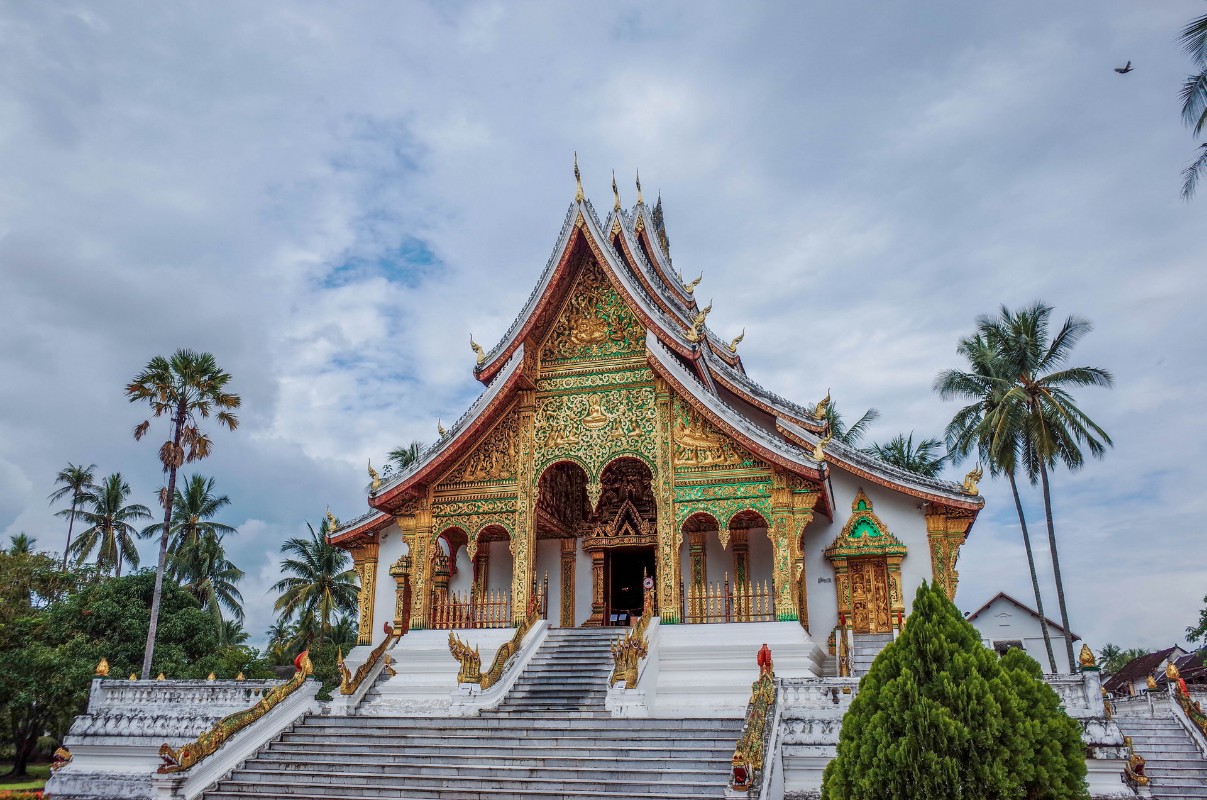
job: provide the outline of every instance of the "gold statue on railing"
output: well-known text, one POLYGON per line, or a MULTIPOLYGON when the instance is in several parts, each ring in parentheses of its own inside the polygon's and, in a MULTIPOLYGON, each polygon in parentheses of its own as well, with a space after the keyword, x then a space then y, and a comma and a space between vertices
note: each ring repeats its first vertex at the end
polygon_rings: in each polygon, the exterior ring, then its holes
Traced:
POLYGON ((471 649, 468 643, 456 636, 454 632, 450 630, 448 644, 451 654, 461 664, 457 677, 457 683, 481 683, 481 657, 477 647, 471 649))

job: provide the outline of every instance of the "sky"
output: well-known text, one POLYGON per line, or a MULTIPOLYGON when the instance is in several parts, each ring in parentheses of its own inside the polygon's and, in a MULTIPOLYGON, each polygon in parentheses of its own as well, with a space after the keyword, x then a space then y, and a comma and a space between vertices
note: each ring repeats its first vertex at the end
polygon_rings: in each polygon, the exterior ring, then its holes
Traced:
MULTIPOLYGON (((715 304, 708 326, 727 339, 747 328, 741 352, 749 375, 768 388, 806 404, 830 391, 843 412, 882 411, 869 439, 939 435, 956 408, 930 389, 937 372, 961 365, 954 347, 982 315, 1040 300, 1095 323, 1071 361, 1112 370, 1116 388, 1081 390, 1077 399, 1115 441, 1105 459, 1053 477, 1054 515, 1072 628, 1091 643, 1158 648, 1182 640, 1207 594, 1207 545, 1197 527, 1207 515, 1207 440, 1199 417, 1207 403, 1204 231, 1207 197, 1181 202, 1179 175, 1198 145, 1180 120, 1178 90, 1192 66, 1175 43, 1179 27, 1207 10, 1202 2, 919 3, 536 3, 0 3, 0 539, 24 530, 48 550, 61 549, 67 532, 46 498, 67 462, 121 472, 148 507, 163 479, 154 453, 166 427, 135 443, 130 431, 147 416, 122 390, 151 357, 185 347, 213 353, 243 401, 238 431, 213 430, 214 455, 183 472, 210 475, 231 501, 220 520, 238 528, 227 553, 247 574, 241 586, 255 642, 270 623, 282 541, 318 524, 327 505, 344 520, 364 513, 365 464, 459 416, 479 392, 469 334, 489 349, 517 315, 546 262, 573 194, 572 157, 577 152, 587 194, 606 212, 613 169, 628 205, 639 169, 647 200, 661 192, 674 262, 715 304)), ((1033 601, 1009 485, 985 480, 986 507, 960 557, 958 605, 967 613, 1000 591, 1033 601)), ((1024 488, 1049 615, 1058 619, 1039 491, 1024 488)), ((971 465, 947 469, 957 481, 971 465)))

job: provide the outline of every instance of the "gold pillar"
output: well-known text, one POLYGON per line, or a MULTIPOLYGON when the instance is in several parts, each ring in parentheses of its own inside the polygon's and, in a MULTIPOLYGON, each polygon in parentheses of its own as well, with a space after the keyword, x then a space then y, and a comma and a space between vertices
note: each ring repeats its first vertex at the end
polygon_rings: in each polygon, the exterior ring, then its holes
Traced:
POLYGON ((472 586, 474 595, 480 597, 487 591, 489 565, 490 543, 478 543, 473 559, 474 578, 472 586))
POLYGON ((887 571, 891 623, 895 628, 904 615, 904 602, 901 567, 902 556, 889 556, 886 558, 887 564, 887 571))
POLYGON ((929 511, 926 515, 926 521, 929 548, 931 556, 933 581, 943 588, 950 599, 954 600, 960 574, 955 568, 960 548, 964 543, 973 518, 946 514, 944 509, 928 506, 929 511))
POLYGON ((597 627, 605 625, 607 621, 604 592, 605 570, 605 563, 606 553, 600 549, 590 553, 592 560, 592 585, 593 589, 591 617, 584 623, 584 627, 597 627))
POLYGON ((680 555, 682 531, 677 524, 674 500, 674 475, 671 455, 673 443, 670 389, 665 381, 655 376, 655 397, 656 413, 655 432, 657 452, 653 479, 657 503, 657 526, 656 570, 659 587, 655 597, 659 605, 658 613, 663 624, 679 622, 681 578, 680 573, 680 555))
POLYGON ((786 473, 780 468, 772 466, 771 498, 772 528, 769 532, 773 548, 773 566, 772 573, 774 589, 776 620, 781 621, 798 619, 792 571, 794 565, 793 522, 793 512, 792 497, 786 473))
POLYGON ((698 531, 694 531, 689 534, 690 572, 690 583, 689 596, 690 602, 689 621, 703 621, 705 610, 704 601, 707 584, 707 571, 705 533, 698 531))
POLYGON ((793 499, 798 509, 795 516, 795 530, 793 536, 793 577, 796 590, 799 623, 808 632, 809 628, 808 605, 808 587, 805 562, 805 553, 803 539, 804 531, 813 518, 812 505, 816 497, 812 494, 796 494, 793 499), (799 510, 801 505, 808 503, 807 509, 799 510))
POLYGON ((561 581, 560 627, 574 627, 575 583, 576 551, 577 539, 572 538, 561 540, 561 581))
POLYGON ((512 596, 512 615, 514 624, 521 624, 526 613, 529 598, 534 585, 534 577, 536 544, 534 518, 536 483, 538 476, 534 475, 535 445, 535 392, 531 390, 521 390, 517 406, 518 430, 516 523, 510 541, 513 563, 512 596))
POLYGON ((396 635, 400 636, 407 632, 407 627, 409 623, 409 608, 411 601, 410 574, 411 568, 410 554, 401 556, 390 568, 389 573, 396 581, 396 597, 395 614, 393 624, 396 635))
POLYGON ((420 630, 426 628, 431 589, 431 547, 435 546, 432 534, 433 520, 429 503, 425 499, 418 503, 413 516, 413 532, 411 540, 412 576, 412 597, 410 630, 420 630))
POLYGON ((354 568, 359 580, 358 609, 359 613, 358 638, 357 645, 368 645, 372 643, 375 593, 375 583, 379 546, 377 539, 358 544, 352 551, 354 568))

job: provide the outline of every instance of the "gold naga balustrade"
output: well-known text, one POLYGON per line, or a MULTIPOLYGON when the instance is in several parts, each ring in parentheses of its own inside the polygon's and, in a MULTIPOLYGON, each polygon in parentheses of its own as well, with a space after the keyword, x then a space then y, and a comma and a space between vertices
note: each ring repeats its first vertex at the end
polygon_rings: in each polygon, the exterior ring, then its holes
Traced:
POLYGON ((731 770, 730 789, 747 793, 760 778, 764 765, 764 748, 774 708, 776 692, 773 664, 770 650, 765 643, 758 652, 757 661, 760 671, 759 677, 752 685, 752 694, 747 709, 744 725, 731 760, 731 770))
POLYGON ((620 681, 624 681, 626 690, 636 688, 639 676, 638 671, 640 660, 648 655, 648 643, 645 635, 657 607, 652 589, 645 592, 643 613, 632 630, 624 637, 611 645, 614 668, 610 678, 609 687, 620 681))
POLYGON ((390 658, 384 653, 401 637, 391 630, 379 645, 372 650, 365 662, 359 666, 354 674, 347 668, 341 650, 337 651, 337 667, 341 676, 339 691, 341 695, 351 695, 355 693, 379 660, 385 658, 387 669, 390 665, 390 658))
POLYGON ((1176 703, 1181 707, 1187 718, 1203 735, 1207 738, 1207 717, 1202 710, 1200 703, 1193 701, 1189 695, 1185 683, 1174 663, 1169 663, 1166 668, 1166 675, 1172 695, 1176 703))
POLYGON ((1146 762, 1144 758, 1136 753, 1133 746, 1133 739, 1129 736, 1124 738, 1124 744, 1128 751, 1128 756, 1123 773, 1124 782, 1134 790, 1140 787, 1149 785, 1149 779, 1144 773, 1146 762))
POLYGON ((452 655, 459 662, 460 667, 457 678, 458 683, 478 683, 484 692, 500 681, 509 661, 519 650, 524 637, 536 622, 544 616, 547 604, 548 580, 547 575, 542 584, 530 597, 525 616, 517 626, 512 637, 499 648, 489 669, 485 672, 481 672, 481 658, 477 647, 471 648, 468 643, 450 630, 449 637, 449 648, 452 655))
POLYGON ((160 748, 159 755, 163 762, 157 769, 158 774, 165 774, 186 771, 215 752, 231 737, 263 717, 304 684, 314 670, 307 651, 303 651, 295 661, 296 672, 292 678, 263 695, 259 701, 250 708, 227 716, 220 720, 210 729, 200 735, 195 741, 174 749, 165 743, 160 748))
POLYGON ((715 623, 776 621, 774 589, 770 581, 731 584, 727 574, 723 582, 689 585, 686 591, 681 593, 682 599, 681 618, 687 623, 715 623))

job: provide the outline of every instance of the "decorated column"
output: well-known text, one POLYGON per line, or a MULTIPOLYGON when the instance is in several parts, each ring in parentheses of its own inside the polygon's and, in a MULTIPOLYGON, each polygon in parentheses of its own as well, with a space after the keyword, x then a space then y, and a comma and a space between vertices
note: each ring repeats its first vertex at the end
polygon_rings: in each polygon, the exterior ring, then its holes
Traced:
POLYGON ((472 556, 473 570, 473 594, 477 597, 483 596, 487 590, 489 569, 489 558, 490 552, 489 543, 484 547, 474 539, 475 551, 472 556))
POLYGON ((658 612, 663 625, 678 622, 680 613, 680 589, 681 585, 679 557, 682 533, 677 521, 674 497, 674 475, 672 459, 673 438, 670 389, 664 380, 655 378, 656 429, 656 468, 653 476, 657 502, 657 574, 660 585, 656 595, 659 606, 658 612))
POLYGON ((390 568, 389 573, 396 583, 396 597, 395 612, 393 624, 396 634, 401 635, 407 632, 407 628, 409 624, 409 612, 411 601, 410 574, 411 570, 411 559, 409 553, 401 556, 390 568))
POLYGON ((593 627, 606 625, 606 611, 604 593, 605 565, 605 553, 601 550, 591 551, 592 565, 592 614, 584 626, 593 627))
POLYGON ((375 537, 374 540, 361 542, 352 550, 354 568, 359 580, 358 609, 359 613, 358 638, 358 645, 372 644, 374 609, 375 581, 377 568, 379 545, 375 537))
POLYGON ((517 496, 515 526, 509 541, 513 558, 512 597, 512 622, 518 625, 522 623, 534 583, 535 554, 536 546, 534 517, 536 500, 536 477, 534 473, 535 439, 535 391, 522 390, 517 407, 518 422, 517 483, 517 496))
POLYGON ((574 610, 576 551, 577 540, 573 538, 561 539, 561 578, 560 627, 574 627, 574 610))
POLYGON ((400 522, 405 538, 409 528, 411 532, 409 541, 412 564, 412 596, 410 629, 418 630, 427 628, 427 616, 430 603, 431 573, 431 548, 435 546, 432 535, 433 524, 430 505, 425 498, 414 503, 413 512, 408 523, 400 522))
POLYGON ((693 621, 702 621, 704 617, 707 576, 705 533, 697 530, 689 533, 690 579, 690 587, 688 591, 690 604, 689 612, 689 619, 693 621))
POLYGON ((782 621, 798 619, 792 571, 795 552, 792 497, 788 481, 788 475, 780 468, 772 467, 771 498, 772 528, 769 532, 773 548, 773 563, 772 574, 774 587, 776 619, 782 621))
POLYGON ((957 562, 960 548, 964 543, 973 518, 971 514, 965 515, 943 507, 928 505, 926 509, 926 523, 929 549, 931 556, 933 581, 944 589, 950 599, 954 599, 958 583, 959 574, 955 567, 957 562))

